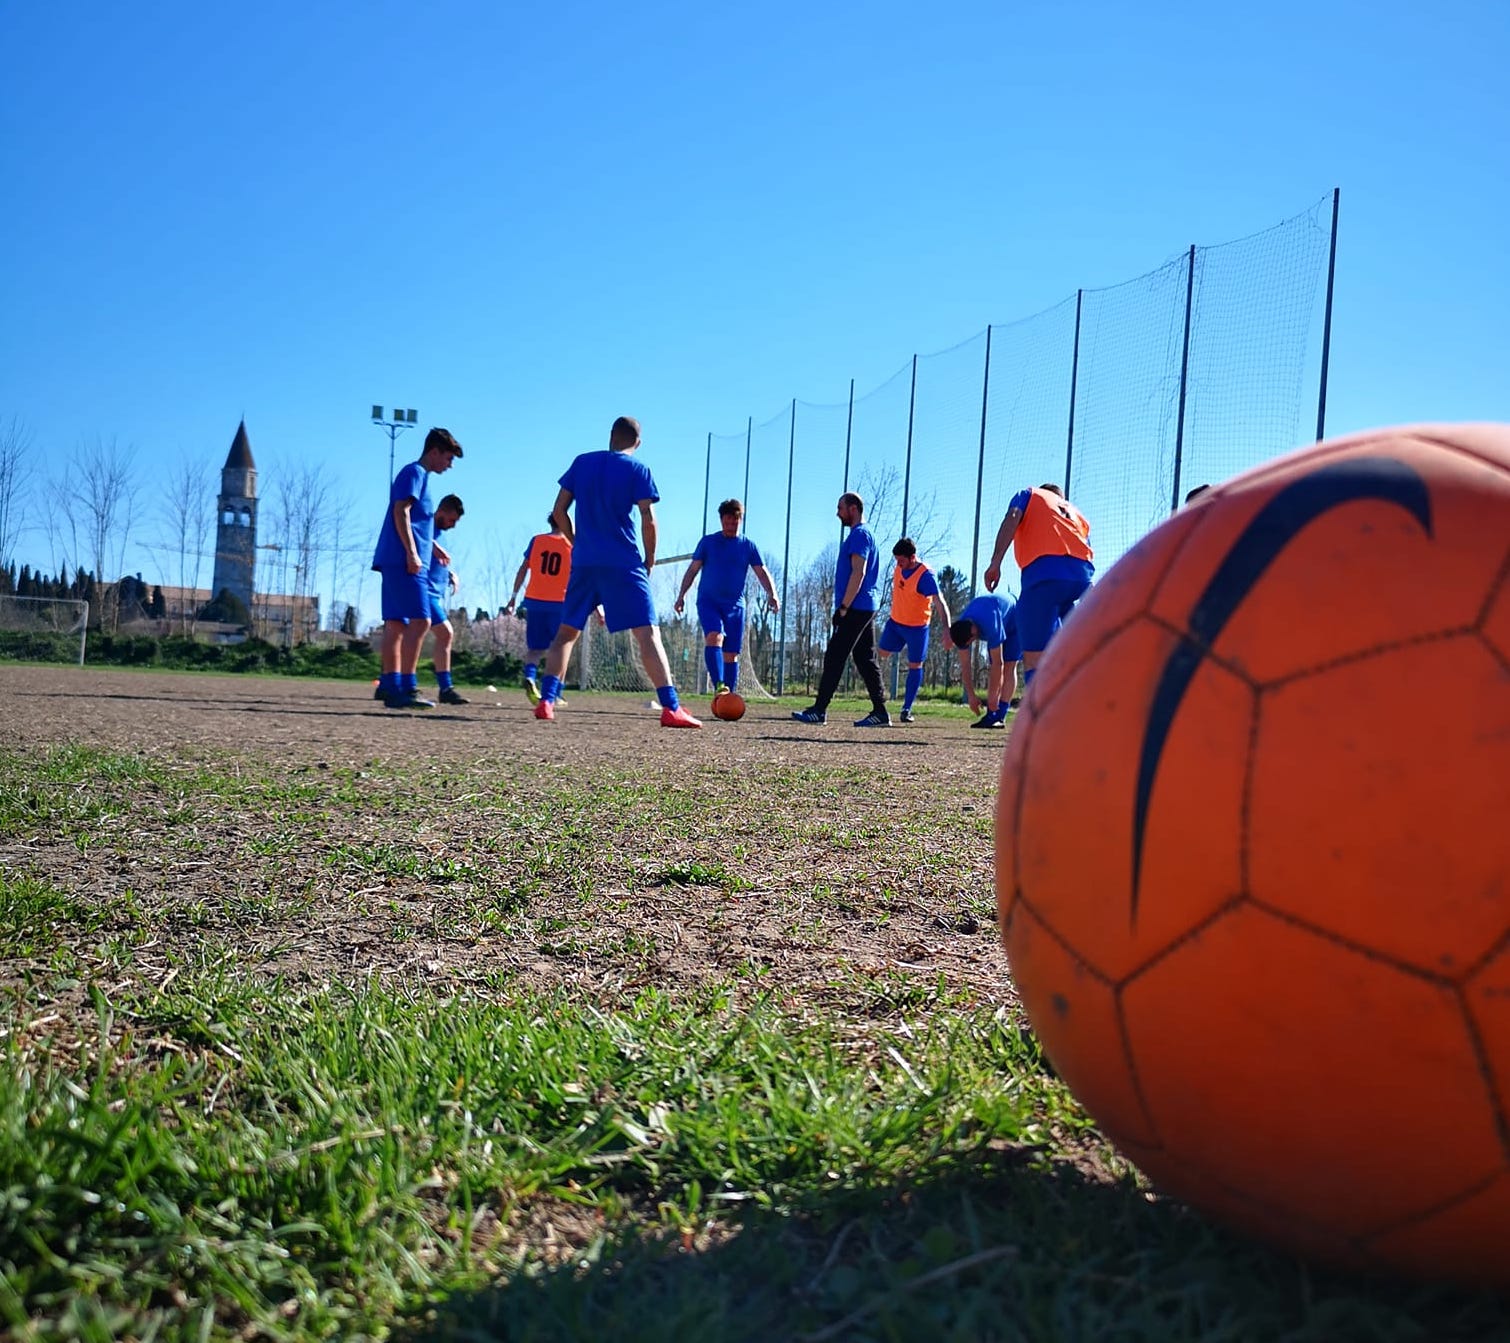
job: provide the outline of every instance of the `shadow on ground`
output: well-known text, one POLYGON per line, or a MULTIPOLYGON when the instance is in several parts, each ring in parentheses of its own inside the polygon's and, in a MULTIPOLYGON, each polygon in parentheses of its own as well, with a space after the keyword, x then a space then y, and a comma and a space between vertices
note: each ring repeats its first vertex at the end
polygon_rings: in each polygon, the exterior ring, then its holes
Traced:
POLYGON ((751 1340, 814 1343, 857 1340, 1076 1340, 1228 1340, 1232 1343, 1426 1340, 1450 1343, 1510 1338, 1510 1303, 1489 1295, 1348 1278, 1313 1269, 1225 1234, 1177 1203, 1152 1198, 1136 1184, 1065 1164, 1043 1166, 1024 1148, 985 1152, 974 1168, 912 1185, 851 1189, 785 1212, 754 1208, 720 1232, 612 1242, 599 1239, 562 1252, 557 1264, 532 1263, 497 1287, 452 1296, 426 1318, 411 1320, 395 1335, 405 1343, 458 1343, 462 1340, 751 1340))

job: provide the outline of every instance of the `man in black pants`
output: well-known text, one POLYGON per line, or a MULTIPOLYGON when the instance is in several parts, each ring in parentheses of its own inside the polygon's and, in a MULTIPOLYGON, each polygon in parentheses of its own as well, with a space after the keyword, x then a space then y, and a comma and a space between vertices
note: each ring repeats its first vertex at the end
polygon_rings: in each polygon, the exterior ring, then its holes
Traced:
POLYGON ((827 708, 836 690, 846 661, 851 655, 872 702, 872 712, 855 723, 855 727, 885 727, 891 725, 876 654, 873 621, 876 610, 880 562, 879 551, 870 532, 863 524, 864 502, 858 494, 846 493, 838 500, 837 513, 840 522, 850 530, 839 551, 835 580, 835 612, 816 700, 811 708, 792 713, 794 720, 809 724, 825 724, 827 708))

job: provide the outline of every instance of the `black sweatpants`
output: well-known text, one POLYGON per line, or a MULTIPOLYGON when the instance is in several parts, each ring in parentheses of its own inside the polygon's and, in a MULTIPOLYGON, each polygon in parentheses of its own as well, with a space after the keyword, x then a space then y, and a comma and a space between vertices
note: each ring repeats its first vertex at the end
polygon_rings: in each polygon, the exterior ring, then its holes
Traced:
POLYGON ((819 712, 825 712, 836 691, 843 673, 846 660, 851 657, 876 710, 884 712, 886 700, 876 653, 872 611, 850 609, 844 616, 836 618, 826 649, 823 668, 814 706, 819 712))

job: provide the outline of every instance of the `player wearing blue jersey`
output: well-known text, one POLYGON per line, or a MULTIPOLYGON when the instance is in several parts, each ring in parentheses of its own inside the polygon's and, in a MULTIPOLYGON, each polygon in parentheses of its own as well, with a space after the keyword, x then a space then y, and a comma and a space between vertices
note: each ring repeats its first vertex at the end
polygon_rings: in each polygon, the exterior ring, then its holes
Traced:
MULTIPOLYGON (((429 573, 430 599, 430 622, 432 642, 432 663, 437 679, 440 702, 456 706, 470 702, 453 687, 451 671, 454 630, 449 618, 448 609, 451 596, 459 587, 459 579, 451 565, 450 557, 438 543, 433 550, 429 573)), ((464 514, 463 502, 456 494, 448 494, 441 499, 435 514, 435 534, 452 529, 464 514)))
POLYGON ((608 450, 578 455, 563 474, 553 516, 563 536, 573 544, 572 566, 560 628, 547 654, 535 717, 551 721, 571 651, 588 617, 601 605, 609 631, 631 630, 662 709, 661 726, 700 728, 702 723, 680 707, 660 635, 648 578, 655 561, 657 533, 654 505, 660 497, 650 470, 630 455, 640 446, 640 425, 630 417, 618 417, 611 428, 608 450), (635 513, 639 516, 643 555, 635 534, 635 513), (575 504, 575 527, 570 511, 575 504))
POLYGON ((1012 693, 1016 685, 1016 668, 1022 654, 1017 622, 1016 605, 1011 597, 1001 594, 983 594, 966 605, 950 628, 950 638, 957 648, 962 680, 972 712, 981 713, 982 705, 976 693, 970 648, 978 638, 988 649, 988 687, 985 714, 971 727, 986 729, 1004 729, 1012 693))
POLYGON ((878 605, 879 551, 869 530, 864 525, 864 501, 857 493, 847 492, 838 500, 837 515, 842 525, 850 529, 839 549, 835 575, 833 628, 827 645, 817 695, 811 708, 792 712, 793 720, 810 724, 826 723, 826 712, 843 673, 845 663, 851 656, 872 701, 872 712, 854 724, 858 727, 883 727, 891 725, 876 655, 873 621, 878 605))
POLYGON ((686 593, 701 574, 696 606, 705 641, 705 662, 714 692, 737 689, 745 620, 744 594, 747 576, 752 571, 766 593, 771 611, 780 611, 780 602, 756 544, 739 534, 744 512, 740 499, 728 499, 719 504, 720 531, 706 535, 698 543, 673 607, 677 615, 684 613, 686 593))
MULTIPOLYGON (((461 445, 447 429, 433 427, 426 436, 420 460, 405 466, 395 477, 371 567, 381 574, 381 610, 384 622, 379 690, 388 707, 396 709, 430 709, 435 703, 419 695, 417 673, 420 649, 430 622, 429 568, 434 550, 434 497, 430 476, 446 471, 464 453, 461 445)), ((441 554, 450 561, 442 546, 441 554)))
POLYGON ((930 628, 935 605, 941 611, 947 648, 951 617, 947 602, 932 571, 918 559, 914 542, 905 536, 895 544, 892 552, 896 560, 892 576, 892 596, 889 616, 883 627, 878 646, 881 659, 906 649, 908 665, 904 702, 899 721, 907 724, 915 721, 913 708, 923 680, 923 668, 928 649, 930 628))

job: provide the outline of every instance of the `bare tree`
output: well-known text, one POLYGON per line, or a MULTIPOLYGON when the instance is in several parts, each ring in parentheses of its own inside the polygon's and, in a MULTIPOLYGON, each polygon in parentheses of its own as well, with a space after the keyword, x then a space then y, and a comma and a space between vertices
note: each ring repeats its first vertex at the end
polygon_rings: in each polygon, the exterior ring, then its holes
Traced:
POLYGON ((137 509, 140 489, 134 473, 135 449, 121 446, 113 437, 108 444, 97 438, 93 446, 82 450, 67 476, 64 508, 76 555, 81 541, 84 553, 90 560, 101 591, 100 627, 113 626, 118 619, 118 587, 137 509))
POLYGON ((7 567, 13 562, 21 530, 20 520, 26 489, 32 474, 34 436, 14 415, 8 425, 0 426, 0 567, 7 567))
POLYGON ((196 604, 189 595, 197 588, 209 542, 214 510, 214 481, 208 462, 183 455, 170 471, 164 483, 159 516, 165 550, 177 558, 177 582, 182 595, 181 630, 186 635, 192 632, 197 618, 196 604))
POLYGON ((316 587, 316 566, 324 549, 324 532, 331 526, 336 493, 322 464, 306 464, 300 467, 280 466, 272 472, 275 482, 271 500, 271 547, 278 553, 279 588, 289 599, 287 635, 290 642, 302 642, 313 631, 303 627, 303 601, 316 587))

